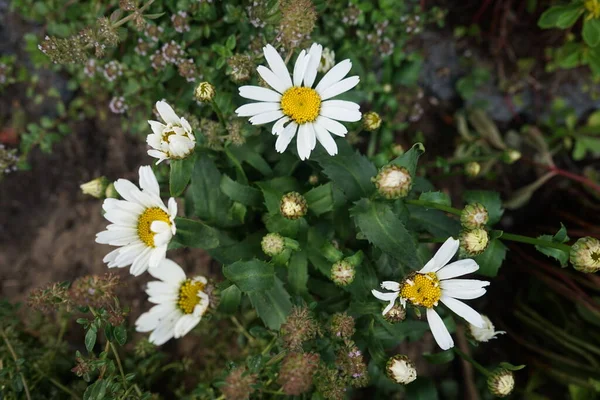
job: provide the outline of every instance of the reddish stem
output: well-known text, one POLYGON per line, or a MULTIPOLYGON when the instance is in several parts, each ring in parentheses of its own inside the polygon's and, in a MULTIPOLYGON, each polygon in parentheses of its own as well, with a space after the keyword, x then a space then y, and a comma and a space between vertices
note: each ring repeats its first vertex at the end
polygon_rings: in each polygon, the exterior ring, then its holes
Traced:
POLYGON ((533 165, 546 169, 548 171, 567 178, 581 183, 591 188, 600 193, 600 185, 588 178, 568 171, 562 169, 555 166, 551 166, 544 164, 539 163, 529 159, 523 158, 522 160, 533 165))
POLYGON ((484 2, 477 12, 474 16, 472 21, 473 21, 474 24, 478 22, 482 15, 486 10, 489 6, 491 4, 492 0, 485 0, 484 2))

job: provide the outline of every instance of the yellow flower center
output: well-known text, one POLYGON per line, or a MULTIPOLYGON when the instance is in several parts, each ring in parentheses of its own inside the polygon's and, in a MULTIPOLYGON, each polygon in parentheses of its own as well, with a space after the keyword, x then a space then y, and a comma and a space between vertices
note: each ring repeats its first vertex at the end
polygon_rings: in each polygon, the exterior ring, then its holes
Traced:
POLYGON ((154 242, 154 237, 155 233, 150 230, 152 222, 157 221, 161 221, 166 222, 170 227, 171 223, 168 215, 165 211, 158 207, 151 207, 153 208, 148 208, 139 216, 138 221, 137 228, 138 236, 142 242, 146 244, 149 247, 155 247, 154 242))
POLYGON ((434 272, 429 272, 431 273, 423 274, 417 273, 407 278, 404 282, 401 289, 400 295, 415 305, 430 308, 437 304, 441 297, 441 293, 440 282, 437 276, 434 272))
POLYGON ((303 124, 309 122, 313 122, 319 115, 321 104, 321 99, 319 95, 314 89, 306 87, 292 87, 284 92, 281 99, 281 105, 283 113, 299 124, 303 124))
POLYGON ((585 9, 589 12, 588 19, 595 18, 599 18, 600 16, 600 2, 597 0, 586 0, 584 3, 585 9))
POLYGON ((203 290, 205 285, 201 282, 188 279, 181 285, 179 291, 178 306, 184 314, 189 314, 193 313, 194 307, 200 303, 201 299, 198 295, 198 292, 203 290))

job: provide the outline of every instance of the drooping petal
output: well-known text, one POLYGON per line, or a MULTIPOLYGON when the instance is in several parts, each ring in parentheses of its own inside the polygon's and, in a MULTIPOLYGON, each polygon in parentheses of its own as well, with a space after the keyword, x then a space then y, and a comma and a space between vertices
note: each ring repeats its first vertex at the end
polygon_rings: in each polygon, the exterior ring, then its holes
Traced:
POLYGON ((264 79, 267 84, 280 93, 284 93, 291 85, 288 85, 279 79, 279 77, 269 69, 263 66, 258 66, 257 70, 260 76, 264 79))
POLYGON ((167 126, 157 121, 149 120, 148 121, 148 122, 150 125, 153 132, 156 136, 160 138, 162 136, 163 132, 166 127, 167 126))
POLYGON ((315 90, 320 93, 328 88, 332 85, 340 81, 347 75, 351 68, 352 64, 350 60, 348 59, 342 61, 329 70, 326 75, 322 78, 316 87, 315 90))
POLYGON ((254 125, 259 125, 264 124, 275 121, 276 120, 284 116, 284 114, 279 110, 274 110, 276 111, 271 111, 256 115, 250 118, 248 121, 254 125))
POLYGON ((270 68, 274 73, 283 83, 289 87, 292 86, 292 81, 288 70, 283 60, 280 55, 272 45, 268 44, 263 48, 264 55, 270 68))
POLYGON ((160 304, 152 307, 148 312, 141 314, 139 318, 135 321, 136 332, 149 332, 157 328, 160 322, 163 318, 174 310, 173 306, 169 304, 160 304))
POLYGON ((291 120, 290 119, 289 117, 284 117, 282 118, 281 118, 273 125, 272 130, 272 134, 275 135, 279 135, 284 129, 284 125, 291 120))
POLYGON ((263 113, 271 111, 278 110, 281 108, 280 103, 259 102, 257 103, 252 103, 246 104, 236 109, 235 112, 239 117, 245 117, 252 116, 263 113))
POLYGON ((436 342, 442 350, 447 350, 455 346, 452 338, 442 319, 433 308, 428 308, 426 313, 428 322, 434 338, 436 342))
POLYGON ((165 123, 177 124, 178 125, 180 124, 180 120, 170 105, 164 101, 157 101, 156 106, 158 112, 165 123))
POLYGON ((452 263, 448 264, 440 269, 437 273, 438 279, 443 280, 465 275, 477 271, 479 268, 478 264, 474 260, 470 259, 462 259, 464 260, 459 260, 452 263))
POLYGON ((164 259, 161 263, 154 268, 149 269, 149 274, 152 276, 165 282, 167 282, 173 285, 178 285, 187 278, 186 277, 185 273, 181 267, 175 262, 169 259, 164 259))
POLYGON ((450 237, 444 243, 429 262, 418 272, 422 273, 437 272, 441 268, 447 264, 454 256, 458 250, 460 242, 450 237))
POLYGON ((160 190, 158 182, 150 166, 141 166, 139 169, 139 179, 140 187, 146 192, 153 195, 160 197, 160 190))
POLYGON ((337 145, 335 141, 329 132, 323 127, 315 123, 313 126, 316 136, 318 140, 328 153, 329 155, 333 156, 338 153, 338 149, 337 145))
POLYGON ((181 315, 181 310, 176 309, 171 311, 168 315, 161 319, 159 325, 151 334, 149 338, 150 342, 156 345, 161 345, 171 339, 174 335, 174 327, 177 321, 181 315))
POLYGON ((323 127, 333 134, 342 137, 346 135, 348 131, 346 127, 342 124, 332 119, 320 115, 316 120, 315 123, 323 127))
POLYGON ((450 309, 455 313, 463 318, 468 322, 473 325, 480 328, 484 326, 484 321, 480 314, 471 307, 464 303, 460 301, 446 295, 442 293, 441 302, 443 303, 450 309))
POLYGON ((322 100, 326 100, 330 98, 334 97, 340 94, 344 93, 353 88, 358 84, 360 80, 358 76, 353 76, 344 79, 332 85, 328 88, 319 92, 318 92, 322 100))
POLYGON ((378 291, 373 289, 371 292, 377 298, 384 301, 391 301, 396 299, 399 295, 397 292, 391 292, 387 293, 378 291))
POLYGON ((281 153, 285 151, 291 141, 296 134, 297 129, 298 125, 294 122, 290 122, 284 129, 278 137, 276 143, 275 147, 277 152, 281 153))
POLYGON ((166 244, 159 246, 152 249, 149 260, 148 261, 148 265, 150 269, 154 269, 155 268, 166 258, 167 246, 166 244))
POLYGON ((136 258, 132 264, 130 269, 130 273, 135 276, 139 276, 149 268, 149 261, 151 254, 152 248, 146 247, 136 258))
POLYGON ((350 122, 355 122, 360 120, 362 116, 361 112, 356 110, 349 110, 344 108, 336 107, 329 107, 320 109, 320 115, 334 120, 350 122))
POLYGON ((281 99, 281 94, 275 91, 270 89, 257 86, 251 86, 247 85, 239 88, 239 92, 240 96, 248 99, 267 102, 279 102, 281 99))
POLYGON ((384 289, 393 291, 397 292, 400 291, 400 285, 398 282, 392 281, 385 281, 381 283, 381 287, 384 289))
POLYGON ((320 63, 323 49, 322 45, 315 43, 314 42, 308 53, 309 59, 305 72, 304 77, 304 86, 308 87, 312 87, 314 83, 317 74, 317 70, 320 63))
POLYGON ((298 154, 301 160, 305 160, 305 159, 309 158, 311 151, 311 145, 312 141, 310 136, 312 132, 313 136, 315 131, 309 131, 306 123, 299 126, 297 138, 297 148, 298 154))
POLYGON ((174 327, 174 338, 180 338, 184 336, 192 330, 200 321, 202 317, 197 317, 191 314, 187 315, 183 315, 177 322, 174 327))
POLYGON ((293 82, 294 86, 301 86, 303 81, 307 65, 308 65, 309 59, 306 54, 306 50, 302 50, 296 60, 294 65, 293 76, 293 82))

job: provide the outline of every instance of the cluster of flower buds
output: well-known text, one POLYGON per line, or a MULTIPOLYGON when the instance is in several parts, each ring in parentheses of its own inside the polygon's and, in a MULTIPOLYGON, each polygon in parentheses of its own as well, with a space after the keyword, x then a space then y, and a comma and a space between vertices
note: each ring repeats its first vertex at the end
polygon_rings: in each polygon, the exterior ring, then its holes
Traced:
POLYGON ((304 307, 293 307, 285 322, 281 327, 281 332, 284 345, 286 348, 292 351, 301 351, 304 342, 314 339, 319 331, 319 327, 308 308, 304 307))
POLYGON ((317 18, 317 14, 314 6, 311 0, 284 0, 280 2, 281 18, 278 33, 278 39, 286 49, 291 49, 296 47, 309 38, 315 26, 317 18))
POLYGON ((0 144, 0 174, 8 174, 17 170, 17 165, 19 158, 17 155, 17 149, 8 149, 4 144, 0 144))
POLYGON ((289 396, 299 396, 309 391, 313 384, 313 377, 319 364, 320 356, 314 353, 309 353, 293 352, 286 355, 281 364, 279 375, 277 381, 281 386, 284 393, 289 396))

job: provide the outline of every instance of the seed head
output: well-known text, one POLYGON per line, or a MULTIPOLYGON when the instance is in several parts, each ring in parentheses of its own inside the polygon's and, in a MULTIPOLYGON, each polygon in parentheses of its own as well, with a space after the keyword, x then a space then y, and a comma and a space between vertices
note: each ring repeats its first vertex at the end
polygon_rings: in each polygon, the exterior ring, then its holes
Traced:
POLYGON ((281 385, 284 393, 289 396, 298 396, 309 391, 313 383, 313 376, 319 364, 320 358, 318 354, 312 353, 289 353, 282 362, 277 382, 281 385))
POLYGON ((464 254, 468 256, 475 256, 483 253, 486 249, 489 243, 489 237, 488 233, 485 229, 481 228, 478 228, 470 230, 463 230, 460 235, 460 247, 464 254))
POLYGON ((9 149, 4 146, 4 144, 0 144, 0 176, 3 174, 8 174, 17 170, 17 165, 19 158, 17 155, 17 149, 9 149))
POLYGON ((190 27, 187 13, 184 11, 178 11, 177 13, 172 15, 171 17, 171 21, 176 32, 182 33, 186 32, 190 30, 190 27))
POLYGON ((355 267, 349 262, 345 259, 343 259, 334 263, 331 268, 331 278, 334 283, 339 286, 346 286, 352 283, 354 279, 355 275, 355 267))
POLYGON ((214 86, 208 82, 202 82, 198 84, 195 90, 195 97, 198 101, 203 102, 208 102, 212 101, 215 95, 216 91, 214 86))
POLYGON ((294 220, 302 217, 306 215, 308 208, 307 202, 303 196, 297 192, 289 192, 282 197, 280 203, 280 212, 283 217, 287 219, 294 220))
POLYGON ((406 312, 405 308, 401 305, 395 304, 384 316, 384 317, 388 322, 393 324, 396 323, 402 322, 406 317, 406 312))
POLYGON ((113 113, 117 114, 121 114, 125 113, 128 109, 128 105, 125 101, 124 97, 120 96, 114 96, 109 103, 109 108, 113 113))
POLYGON ((187 82, 194 82, 198 76, 198 71, 195 64, 193 59, 189 59, 181 60, 178 66, 178 71, 180 75, 185 78, 187 82))
POLYGON ((342 22, 347 25, 352 26, 357 25, 359 21, 359 18, 362 12, 361 11, 356 5, 352 4, 350 4, 345 10, 343 15, 342 18, 342 22))
POLYGON ((489 376, 487 382, 489 390, 497 397, 505 397, 511 394, 514 388, 515 384, 514 376, 513 372, 502 368, 498 368, 489 376))
POLYGON ((570 253, 570 259, 571 263, 576 270, 586 273, 594 273, 600 270, 600 240, 590 237, 579 238, 576 243, 572 245, 570 253))
POLYGON ((345 313, 335 313, 332 318, 330 326, 330 330, 333 337, 338 338, 345 340, 351 339, 355 332, 355 321, 353 317, 349 315, 345 313))
POLYGON ((116 290, 120 285, 120 281, 119 276, 111 273, 108 273, 101 276, 97 275, 89 275, 77 278, 71 285, 70 294, 71 299, 76 305, 81 306, 103 307, 112 303, 116 294, 116 290))
POLYGON ((220 388, 226 400, 247 400, 255 390, 253 386, 258 378, 256 374, 250 374, 243 368, 236 368, 229 374, 225 380, 225 385, 220 388))
POLYGON ((405 355, 395 355, 389 359, 386 365, 386 372, 387 376, 395 382, 399 384, 405 385, 410 383, 417 379, 417 372, 415 367, 411 360, 405 355))
POLYGON ((317 14, 314 6, 311 0, 281 0, 280 5, 281 18, 280 22, 278 38, 286 49, 291 49, 300 45, 303 41, 308 39, 316 24, 317 14))
POLYGON ((464 228, 468 229, 472 229, 479 228, 483 226, 487 223, 489 218, 487 209, 483 205, 479 203, 472 203, 466 205, 461 214, 461 224, 464 228))
POLYGON ((366 365, 361 351, 354 345, 344 347, 339 350, 336 359, 336 363, 342 375, 350 386, 357 388, 366 386, 368 384, 369 378, 366 365))
POLYGON ((226 61, 231 69, 230 74, 231 77, 234 82, 239 83, 246 81, 250 78, 255 66, 254 62, 252 60, 249 56, 242 54, 235 54, 226 61))
POLYGON ((302 344, 307 341, 314 339, 319 331, 317 323, 314 319, 307 307, 300 307, 294 306, 291 311, 285 322, 281 327, 281 331, 284 345, 288 350, 300 352, 302 351, 302 344))
POLYGON ((407 196, 412 186, 412 178, 409 172, 406 168, 396 165, 387 165, 380 170, 377 176, 372 179, 380 194, 387 199, 397 199, 407 196))
POLYGON ((374 131, 378 129, 381 125, 382 120, 378 113, 374 112, 375 111, 371 111, 366 113, 363 115, 363 125, 365 130, 370 131, 374 131))

